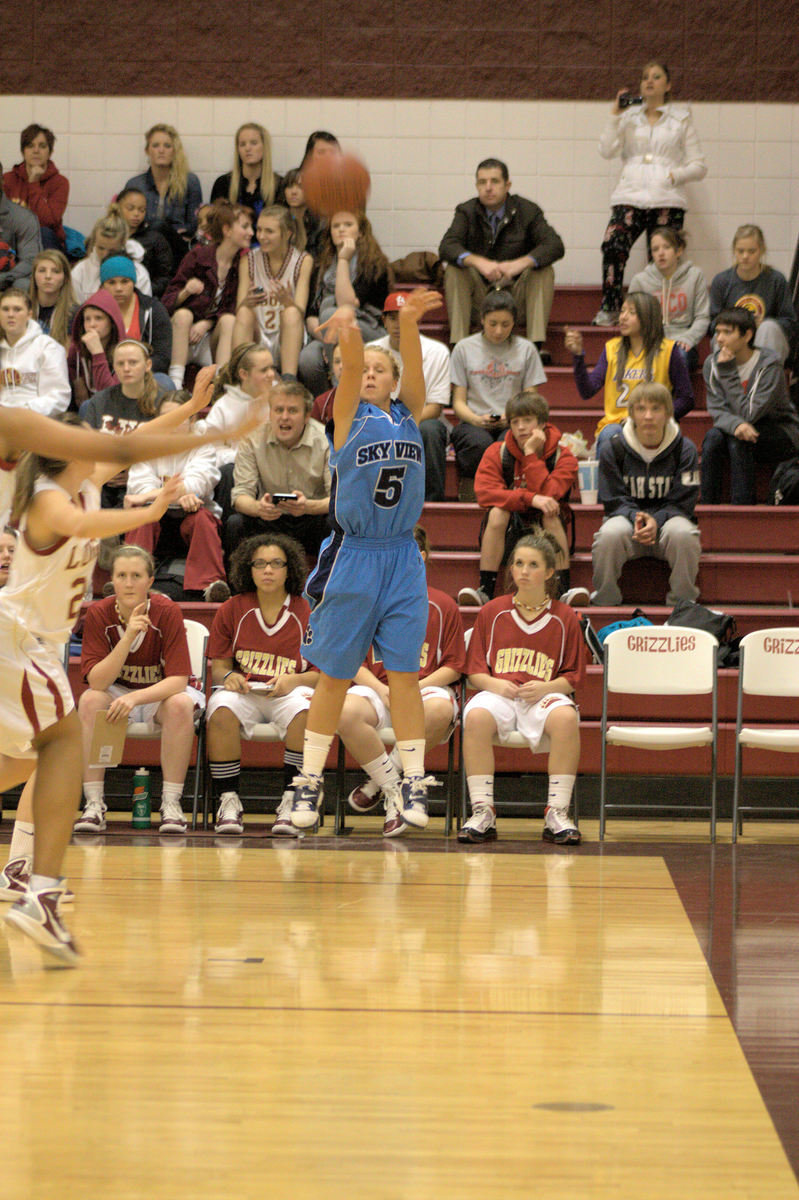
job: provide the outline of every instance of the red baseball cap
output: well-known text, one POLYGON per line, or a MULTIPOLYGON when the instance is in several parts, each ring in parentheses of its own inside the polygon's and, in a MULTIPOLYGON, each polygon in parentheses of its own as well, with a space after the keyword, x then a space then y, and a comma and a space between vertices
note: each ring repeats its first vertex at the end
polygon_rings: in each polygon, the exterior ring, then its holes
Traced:
POLYGON ((407 295, 403 292, 391 292, 386 298, 383 309, 384 313, 397 311, 405 305, 407 301, 407 295))

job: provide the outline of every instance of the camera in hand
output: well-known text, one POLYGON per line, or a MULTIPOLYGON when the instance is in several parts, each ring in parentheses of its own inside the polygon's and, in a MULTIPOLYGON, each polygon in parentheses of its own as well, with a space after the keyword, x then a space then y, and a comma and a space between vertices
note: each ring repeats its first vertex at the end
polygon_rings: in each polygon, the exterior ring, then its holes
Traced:
POLYGON ((298 500, 297 492, 288 493, 284 492, 276 492, 272 494, 272 504, 278 504, 282 502, 288 502, 298 500))
POLYGON ((639 105, 643 103, 643 97, 630 92, 625 92, 620 95, 618 99, 618 106, 622 109, 635 105, 639 105))

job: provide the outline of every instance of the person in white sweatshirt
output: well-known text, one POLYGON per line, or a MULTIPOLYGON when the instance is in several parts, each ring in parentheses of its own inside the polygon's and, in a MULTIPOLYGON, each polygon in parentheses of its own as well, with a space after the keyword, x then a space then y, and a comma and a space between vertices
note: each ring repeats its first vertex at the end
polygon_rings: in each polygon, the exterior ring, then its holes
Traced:
POLYGON ((658 226, 682 228, 687 201, 683 184, 704 178, 707 169, 689 106, 671 101, 671 76, 663 61, 651 60, 643 66, 639 96, 633 97, 625 88, 619 91, 612 107, 610 119, 600 138, 599 152, 607 160, 620 154, 623 164, 620 180, 611 197, 612 211, 602 244, 602 306, 593 321, 599 325, 614 325, 621 306, 624 269, 633 243, 645 231, 649 238, 658 226))
POLYGON ((31 302, 27 294, 18 288, 9 288, 0 299, 0 404, 9 407, 23 407, 43 415, 55 416, 66 411, 70 402, 70 390, 65 349, 54 339, 43 333, 38 323, 32 316, 31 302))
MULTIPOLYGON (((219 507, 214 500, 214 489, 219 479, 215 446, 207 445, 184 453, 136 464, 129 471, 124 507, 146 506, 163 486, 163 481, 175 475, 181 475, 182 489, 175 505, 169 508, 161 520, 132 531, 125 536, 125 543, 140 546, 155 557, 156 547, 161 546, 160 558, 170 551, 180 553, 181 543, 187 547, 183 593, 198 593, 207 601, 221 602, 230 595, 226 580, 220 533, 219 507)), ((189 400, 189 393, 166 393, 159 406, 159 416, 189 400)), ((180 431, 189 432, 187 422, 180 431)))
MULTIPOLYGON (((195 422, 197 433, 223 432, 234 429, 245 419, 247 410, 254 401, 264 398, 278 378, 272 354, 268 348, 252 343, 245 343, 237 348, 216 377, 208 416, 195 422)), ((216 450, 220 479, 214 497, 221 508, 221 519, 224 526, 233 510, 231 496, 233 484, 233 471, 237 447, 233 442, 217 443, 216 450)))
POLYGON ((686 354, 689 370, 698 367, 698 345, 707 332, 710 321, 710 300, 706 281, 702 271, 689 260, 682 260, 687 244, 683 231, 666 226, 656 230, 649 241, 653 261, 630 281, 628 292, 642 292, 656 296, 660 302, 665 336, 678 344, 686 354))
POLYGON ((108 257, 124 253, 134 261, 136 274, 135 286, 145 295, 152 296, 152 287, 149 273, 143 265, 144 250, 140 243, 129 237, 129 228, 126 221, 119 215, 106 215, 97 221, 87 242, 87 256, 72 269, 72 285, 78 304, 82 304, 101 288, 100 265, 108 257))

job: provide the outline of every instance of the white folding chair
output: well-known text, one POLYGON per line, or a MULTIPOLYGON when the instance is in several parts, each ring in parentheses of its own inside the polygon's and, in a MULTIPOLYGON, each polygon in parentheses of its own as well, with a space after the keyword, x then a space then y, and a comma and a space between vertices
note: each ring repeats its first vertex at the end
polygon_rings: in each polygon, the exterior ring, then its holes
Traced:
POLYGON ((710 837, 715 842, 716 816, 718 720, 717 703, 717 639, 706 631, 675 626, 644 626, 618 630, 608 636, 603 644, 605 653, 601 734, 600 819, 599 837, 603 841, 607 811, 641 808, 640 804, 607 804, 606 797, 608 745, 656 751, 709 747, 711 752, 711 797, 709 806, 656 804, 649 807, 657 811, 708 812, 710 817, 710 837), (711 696, 711 725, 683 724, 608 724, 608 693, 661 696, 711 696))
MULTIPOLYGON (((459 827, 468 819, 468 790, 463 752, 464 712, 466 701, 466 675, 461 682, 460 697, 460 754, 459 758, 460 778, 460 802, 459 827)), ((528 743, 518 732, 513 731, 505 741, 501 741, 496 736, 493 740, 493 746, 512 749, 523 749, 536 755, 549 753, 551 739, 545 734, 535 752, 531 751, 528 743)), ((579 810, 577 781, 576 779, 572 797, 572 808, 574 816, 575 826, 579 827, 579 810)), ((468 651, 473 629, 466 630, 464 636, 466 649, 468 651)), ((529 806, 533 801, 513 801, 514 806, 529 806)), ((542 812, 546 809, 547 797, 545 791, 542 812)))
POLYGON ((799 627, 782 627, 751 632, 741 639, 736 727, 736 753, 733 797, 732 842, 742 831, 742 816, 743 812, 773 815, 797 811, 798 806, 743 806, 740 802, 743 747, 789 753, 799 753, 799 728, 771 725, 743 726, 744 696, 799 697, 799 627))

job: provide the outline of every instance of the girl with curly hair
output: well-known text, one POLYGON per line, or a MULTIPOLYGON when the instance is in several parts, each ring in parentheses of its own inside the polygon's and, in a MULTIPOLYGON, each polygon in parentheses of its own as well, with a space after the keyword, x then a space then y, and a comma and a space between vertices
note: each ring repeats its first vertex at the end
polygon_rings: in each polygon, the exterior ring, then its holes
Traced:
POLYGON ((310 610, 302 592, 307 571, 303 548, 293 539, 282 533, 265 533, 242 541, 231 556, 229 580, 237 594, 221 605, 213 621, 208 647, 214 691, 208 706, 208 757, 216 812, 215 833, 237 835, 243 832, 243 807, 240 799, 241 737, 249 738, 256 724, 267 722, 277 725, 285 742, 283 795, 270 836, 299 836, 290 818, 293 795, 290 784, 301 763, 306 716, 319 672, 311 670, 303 655, 302 646, 310 610))

